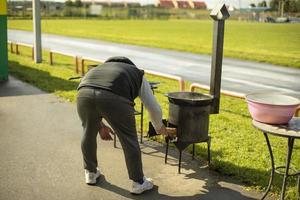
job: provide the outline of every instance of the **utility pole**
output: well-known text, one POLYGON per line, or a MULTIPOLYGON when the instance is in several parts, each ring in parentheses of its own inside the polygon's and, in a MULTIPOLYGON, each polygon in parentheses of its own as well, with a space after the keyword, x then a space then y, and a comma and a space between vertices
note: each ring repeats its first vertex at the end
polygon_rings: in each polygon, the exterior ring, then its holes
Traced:
POLYGON ((41 63, 42 61, 42 57, 41 32, 41 25, 40 8, 40 0, 34 0, 32 1, 33 13, 33 21, 34 39, 34 59, 35 63, 41 63))
POLYGON ((281 6, 280 10, 281 8, 280 13, 280 17, 283 17, 284 15, 284 11, 285 1, 283 0, 281 0, 281 6))

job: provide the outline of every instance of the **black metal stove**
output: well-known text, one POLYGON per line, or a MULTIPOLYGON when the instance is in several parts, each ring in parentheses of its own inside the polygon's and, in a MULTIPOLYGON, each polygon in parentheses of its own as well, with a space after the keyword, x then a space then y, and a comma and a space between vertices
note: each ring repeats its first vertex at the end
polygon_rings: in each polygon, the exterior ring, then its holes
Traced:
MULTIPOLYGON (((174 92, 166 95, 169 101, 169 116, 167 126, 170 127, 176 128, 176 140, 177 141, 173 142, 179 151, 179 166, 178 171, 180 174, 182 152, 185 148, 191 144, 193 144, 193 159, 194 155, 195 143, 207 142, 208 146, 208 161, 210 164, 210 139, 208 134, 209 126, 209 122, 210 106, 213 101, 213 96, 207 94, 203 94, 194 92, 174 92)), ((168 149, 170 140, 167 136, 166 141, 167 142, 165 157, 165 163, 167 163, 168 149)))
MULTIPOLYGON (((220 3, 211 11, 210 16, 214 20, 213 45, 211 67, 210 90, 210 95, 192 92, 176 92, 167 94, 169 101, 169 117, 167 126, 177 128, 177 141, 173 142, 179 151, 179 166, 178 171, 180 174, 182 151, 191 144, 193 144, 193 159, 194 157, 195 143, 207 142, 208 146, 208 163, 210 163, 210 138, 208 133, 209 127, 209 115, 219 113, 222 66, 224 31, 225 21, 230 15, 224 3, 220 3)), ((170 140, 167 136, 166 140, 167 144, 166 148, 165 163, 167 163, 168 149, 170 140)))

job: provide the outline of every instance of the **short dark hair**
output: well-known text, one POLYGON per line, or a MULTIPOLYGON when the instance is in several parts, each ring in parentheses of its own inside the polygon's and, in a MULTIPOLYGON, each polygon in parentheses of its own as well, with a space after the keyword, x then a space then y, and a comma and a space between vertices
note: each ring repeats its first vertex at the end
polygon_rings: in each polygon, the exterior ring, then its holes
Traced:
POLYGON ((120 56, 114 56, 116 57, 111 57, 106 60, 105 63, 112 62, 119 62, 129 64, 135 66, 136 66, 131 60, 126 57, 120 56))

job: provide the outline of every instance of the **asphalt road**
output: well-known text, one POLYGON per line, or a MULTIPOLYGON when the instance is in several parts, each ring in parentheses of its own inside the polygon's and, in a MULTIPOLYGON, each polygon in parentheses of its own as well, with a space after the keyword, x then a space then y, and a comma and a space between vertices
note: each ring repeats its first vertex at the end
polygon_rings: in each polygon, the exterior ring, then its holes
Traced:
MULTIPOLYGON (((105 60, 109 57, 120 55, 129 57, 137 66, 141 68, 160 72, 174 75, 178 75, 191 82, 209 85, 211 64, 211 57, 206 55, 201 55, 190 53, 167 50, 115 43, 97 40, 68 37, 50 34, 42 34, 42 46, 46 49, 57 50, 79 56, 85 56, 96 59, 105 60)), ((240 93, 265 92, 276 92, 287 93, 300 98, 300 69, 293 69, 262 63, 253 62, 224 58, 223 61, 222 84, 222 89, 240 93)), ((8 40, 15 42, 19 42, 33 44, 33 36, 32 32, 12 30, 8 30, 8 40)))

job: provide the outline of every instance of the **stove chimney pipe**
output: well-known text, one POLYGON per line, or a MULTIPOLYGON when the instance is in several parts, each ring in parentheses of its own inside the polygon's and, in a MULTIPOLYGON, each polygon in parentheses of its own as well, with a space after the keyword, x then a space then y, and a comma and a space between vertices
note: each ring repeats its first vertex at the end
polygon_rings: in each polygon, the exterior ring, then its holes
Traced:
POLYGON ((211 11, 210 16, 214 21, 213 40, 212 58, 211 67, 210 89, 210 94, 214 97, 213 101, 211 105, 210 112, 211 114, 215 114, 219 113, 220 96, 221 84, 222 65, 223 53, 223 44, 224 34, 225 20, 229 18, 230 16, 228 11, 224 3, 220 3, 211 11))

